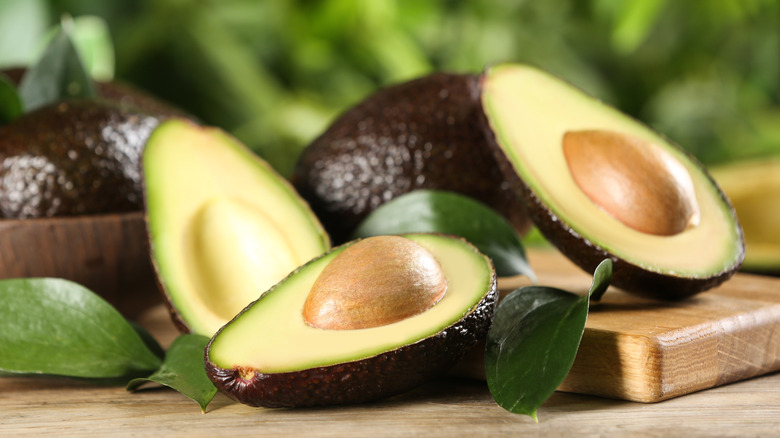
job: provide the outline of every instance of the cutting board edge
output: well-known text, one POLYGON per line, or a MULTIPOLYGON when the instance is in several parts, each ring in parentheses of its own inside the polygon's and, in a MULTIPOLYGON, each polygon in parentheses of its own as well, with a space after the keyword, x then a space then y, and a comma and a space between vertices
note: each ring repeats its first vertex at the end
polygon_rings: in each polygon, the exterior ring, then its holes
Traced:
POLYGON ((780 321, 780 303, 758 310, 736 314, 729 318, 686 328, 686 334, 678 330, 660 334, 619 333, 615 331, 595 328, 586 328, 575 363, 559 389, 566 392, 580 393, 647 403, 652 403, 766 374, 780 370, 780 331, 777 326, 780 321), (749 350, 757 352, 751 360, 730 362, 732 358, 744 356, 744 346, 753 346, 749 350), (619 371, 615 372, 612 364, 604 364, 604 358, 623 358, 619 371), (691 350, 704 352, 700 361, 690 361, 686 356, 691 350))

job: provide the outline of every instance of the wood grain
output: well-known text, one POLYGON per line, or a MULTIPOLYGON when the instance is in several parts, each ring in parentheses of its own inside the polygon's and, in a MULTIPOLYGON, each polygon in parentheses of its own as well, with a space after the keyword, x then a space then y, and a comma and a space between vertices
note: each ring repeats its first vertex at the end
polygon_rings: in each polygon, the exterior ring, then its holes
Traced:
MULTIPOLYGON (((771 374, 651 404, 641 403, 562 392, 557 392, 540 408, 538 425, 531 418, 508 413, 494 403, 483 381, 447 376, 408 393, 379 402, 345 407, 291 410, 253 408, 236 403, 219 394, 204 415, 193 401, 169 389, 153 388, 130 394, 121 387, 96 387, 84 383, 55 379, 8 377, 0 378, 0 437, 33 436, 37 437, 146 436, 228 437, 243 436, 372 437, 405 436, 445 437, 462 436, 516 437, 525 434, 537 436, 623 436, 638 437, 701 436, 737 437, 754 436, 776 436, 780 428, 780 373, 771 374)), ((544 283, 573 288, 586 287, 590 278, 553 254, 530 252, 531 261, 544 283)), ((178 333, 161 304, 141 314, 138 320, 164 345, 169 346, 178 333)), ((770 301, 777 295, 776 280, 747 277, 748 294, 770 301)), ((621 304, 617 294, 610 290, 605 297, 613 295, 628 316, 643 308, 621 304)), ((660 331, 668 323, 659 320, 660 331)), ((682 315, 691 311, 682 305, 682 315)), ((607 307, 596 312, 613 311, 607 307)))
MULTIPOLYGON (((601 302, 593 303, 575 363, 559 390, 644 402, 655 402, 771 372, 780 369, 780 279, 744 274, 738 274, 720 287, 681 301, 656 301, 637 297, 612 288, 604 296, 601 302)), ((578 293, 585 293, 590 285, 591 278, 555 251, 535 251, 529 256, 542 284, 558 287, 578 293)), ((501 284, 505 292, 514 286, 521 286, 525 280, 501 284)), ((474 370, 473 365, 461 365, 466 369, 474 370)))
MULTIPOLYGON (((408 393, 379 402, 343 407, 292 410, 254 408, 235 403, 219 393, 204 415, 193 401, 169 389, 153 388, 130 394, 121 387, 97 387, 73 381, 31 378, 0 378, 0 437, 82 437, 105 436, 120 437, 157 436, 218 437, 254 436, 259 437, 385 437, 408 436, 433 437, 515 437, 527 434, 534 436, 622 436, 633 437, 712 436, 727 437, 776 436, 780 426, 780 374, 769 375, 657 403, 646 404, 556 391, 538 411, 539 424, 528 417, 512 414, 498 407, 492 400, 484 381, 446 376, 408 393)), ((143 314, 140 320, 163 343, 169 344, 177 334, 164 307, 159 306, 143 314)))
POLYGON ((126 315, 131 316, 162 302, 161 295, 157 290, 149 254, 143 212, 89 216, 16 220, 0 220, 0 278, 35 277, 55 277, 68 279, 81 284, 101 295, 126 315))

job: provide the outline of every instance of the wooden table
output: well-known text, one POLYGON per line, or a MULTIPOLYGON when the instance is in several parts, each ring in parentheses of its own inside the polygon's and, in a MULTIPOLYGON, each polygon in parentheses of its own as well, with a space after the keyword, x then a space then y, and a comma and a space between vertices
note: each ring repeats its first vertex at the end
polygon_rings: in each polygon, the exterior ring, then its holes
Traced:
MULTIPOLYGON (((132 394, 118 387, 97 387, 74 381, 27 378, 0 378, 0 437, 35 436, 329 436, 337 437, 429 436, 519 436, 524 433, 545 436, 780 436, 780 373, 767 375, 652 404, 646 404, 559 392, 555 393, 540 409, 538 424, 528 417, 507 413, 493 402, 484 382, 456 377, 446 377, 406 394, 383 401, 358 406, 293 410, 275 410, 252 408, 233 402, 219 393, 204 415, 194 402, 171 390, 154 388, 132 394)), ((177 334, 161 305, 145 314, 141 321, 166 346, 177 334)))

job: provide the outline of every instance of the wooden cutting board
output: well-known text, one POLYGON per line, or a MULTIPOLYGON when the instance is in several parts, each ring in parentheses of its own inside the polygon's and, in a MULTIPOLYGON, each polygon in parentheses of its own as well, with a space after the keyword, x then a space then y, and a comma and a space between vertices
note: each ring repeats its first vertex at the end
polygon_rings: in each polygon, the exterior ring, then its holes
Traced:
MULTIPOLYGON (((780 279, 740 273, 718 288, 679 302, 657 301, 635 297, 614 288, 609 289, 601 301, 592 305, 579 351, 571 372, 558 390, 643 402, 655 402, 771 372, 780 369, 780 279)), ((553 286, 577 293, 586 293, 592 277, 552 250, 529 252, 529 259, 539 278, 538 284, 553 286)), ((524 279, 515 284, 510 280, 498 285, 505 293, 522 284, 524 279)))

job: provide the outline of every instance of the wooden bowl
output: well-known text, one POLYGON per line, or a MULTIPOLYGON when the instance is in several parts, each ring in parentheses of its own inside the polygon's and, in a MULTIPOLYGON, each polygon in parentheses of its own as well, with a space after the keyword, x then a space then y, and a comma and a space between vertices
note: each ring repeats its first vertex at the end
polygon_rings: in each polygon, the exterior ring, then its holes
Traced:
POLYGON ((0 278, 39 277, 55 277, 68 279, 83 285, 103 297, 127 317, 132 317, 153 306, 162 302, 162 296, 158 290, 149 252, 143 212, 130 213, 16 220, 0 220, 0 278))

